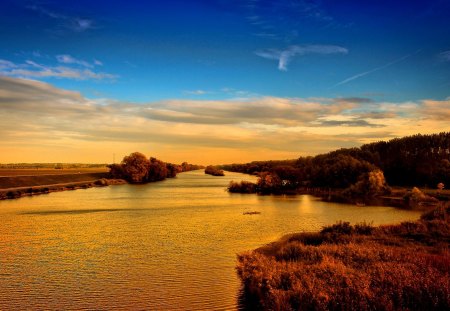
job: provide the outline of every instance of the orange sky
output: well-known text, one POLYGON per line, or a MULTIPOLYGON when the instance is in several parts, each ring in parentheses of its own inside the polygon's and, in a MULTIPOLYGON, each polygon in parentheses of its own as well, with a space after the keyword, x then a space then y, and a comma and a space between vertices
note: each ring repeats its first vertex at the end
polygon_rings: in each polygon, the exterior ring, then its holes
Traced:
POLYGON ((0 163, 25 162, 60 162, 111 163, 115 153, 116 163, 125 155, 137 151, 169 162, 180 163, 184 161, 200 164, 215 164, 275 159, 289 159, 326 152, 339 148, 358 146, 364 143, 420 133, 425 134, 450 130, 450 100, 438 101, 426 100, 400 103, 382 102, 371 102, 358 98, 289 98, 267 97, 244 98, 222 101, 169 100, 142 104, 99 99, 93 100, 83 97, 80 93, 61 89, 46 83, 16 78, 0 77, 0 112, 3 117, 0 127, 2 141, 0 163))

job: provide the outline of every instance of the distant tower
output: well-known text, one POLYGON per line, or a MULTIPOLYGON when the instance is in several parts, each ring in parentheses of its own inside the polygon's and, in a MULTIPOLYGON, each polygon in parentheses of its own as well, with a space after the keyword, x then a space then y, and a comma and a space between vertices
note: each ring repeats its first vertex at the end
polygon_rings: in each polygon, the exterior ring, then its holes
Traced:
POLYGON ((113 153, 113 164, 115 164, 115 153, 113 153))

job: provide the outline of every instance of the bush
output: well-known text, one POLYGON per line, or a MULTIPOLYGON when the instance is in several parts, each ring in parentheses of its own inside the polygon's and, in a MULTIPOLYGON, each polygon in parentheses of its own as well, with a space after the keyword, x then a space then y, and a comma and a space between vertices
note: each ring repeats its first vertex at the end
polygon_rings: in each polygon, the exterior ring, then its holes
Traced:
POLYGON ((205 168, 205 174, 208 174, 214 176, 223 176, 225 175, 223 170, 220 169, 211 165, 210 165, 205 168))
POLYGON ((252 193, 256 193, 257 187, 256 189, 256 184, 251 182, 245 181, 238 182, 232 181, 230 181, 228 188, 227 188, 230 193, 244 193, 248 194, 252 193))

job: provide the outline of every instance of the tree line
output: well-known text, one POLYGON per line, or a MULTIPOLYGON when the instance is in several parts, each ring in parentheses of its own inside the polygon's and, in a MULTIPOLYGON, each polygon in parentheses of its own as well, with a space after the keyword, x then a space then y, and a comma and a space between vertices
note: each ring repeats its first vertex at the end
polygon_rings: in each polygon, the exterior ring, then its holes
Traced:
POLYGON ((124 179, 131 183, 143 183, 159 181, 169 178, 174 178, 179 173, 194 170, 202 169, 203 166, 191 164, 184 162, 179 165, 177 164, 167 163, 153 157, 148 158, 143 154, 139 152, 134 152, 129 155, 124 157, 120 164, 114 164, 108 165, 110 171, 109 173, 111 178, 124 179))
MULTIPOLYGON (((219 167, 229 171, 260 175, 256 188, 261 192, 267 191, 274 192, 280 190, 296 189, 301 186, 306 187, 317 187, 339 189, 346 189, 354 193, 362 192, 367 193, 367 189, 374 193, 388 191, 387 183, 398 186, 426 186, 435 188, 438 183, 450 184, 450 131, 437 134, 427 135, 417 135, 394 139, 389 141, 382 141, 363 145, 358 148, 345 148, 315 156, 301 157, 295 160, 275 161, 256 161, 249 163, 223 165, 219 167)), ((236 191, 239 187, 235 183, 236 191)))

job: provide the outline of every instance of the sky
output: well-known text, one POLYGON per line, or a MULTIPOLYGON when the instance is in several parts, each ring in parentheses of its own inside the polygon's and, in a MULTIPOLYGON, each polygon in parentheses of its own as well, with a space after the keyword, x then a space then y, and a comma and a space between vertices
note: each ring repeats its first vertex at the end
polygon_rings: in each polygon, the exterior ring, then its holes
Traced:
POLYGON ((0 149, 0 163, 23 162, 64 162, 109 163, 135 151, 173 163, 189 162, 203 164, 240 163, 254 160, 291 159, 408 135, 450 131, 450 0, 407 1, 229 0, 103 1, 1 0, 0 5, 0 149))

